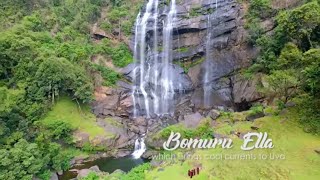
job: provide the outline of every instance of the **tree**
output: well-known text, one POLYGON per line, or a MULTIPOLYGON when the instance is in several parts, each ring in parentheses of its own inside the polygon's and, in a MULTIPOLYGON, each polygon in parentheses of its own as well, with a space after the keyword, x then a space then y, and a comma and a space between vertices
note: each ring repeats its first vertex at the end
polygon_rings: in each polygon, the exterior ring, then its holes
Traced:
POLYGON ((74 129, 71 124, 63 121, 57 120, 47 123, 45 123, 44 126, 48 131, 47 135, 54 139, 54 140, 58 140, 62 139, 67 143, 71 143, 72 141, 72 133, 74 129))
POLYGON ((112 5, 115 6, 120 6, 121 5, 123 0, 111 0, 112 5))
POLYGON ((4 130, 8 133, 2 135, 8 135, 13 131, 18 129, 25 128, 25 120, 21 115, 19 111, 19 106, 18 106, 23 99, 25 94, 25 90, 13 89, 9 89, 6 87, 0 87, 0 125, 2 125, 3 130, 4 130))
POLYGON ((20 139, 12 148, 6 149, 0 149, 0 159, 1 157, 0 166, 0 179, 5 179, 9 180, 12 179, 31 180, 34 174, 39 174, 49 161, 38 148, 37 144, 33 143, 28 143, 25 139, 20 139))
POLYGON ((268 94, 278 98, 284 103, 286 103, 298 92, 299 88, 299 79, 295 76, 296 72, 293 70, 288 69, 290 70, 280 70, 274 71, 270 74, 272 75, 267 76, 266 80, 268 84, 267 89, 266 88, 268 94))
POLYGON ((53 104, 55 101, 55 97, 58 96, 61 92, 67 93, 72 92, 71 96, 84 102, 90 102, 93 90, 92 84, 90 80, 86 75, 83 69, 75 65, 63 58, 57 58, 53 57, 43 61, 40 65, 39 69, 38 69, 34 78, 34 85, 30 89, 30 93, 37 94, 41 97, 49 97, 53 104))
POLYGON ((272 11, 270 0, 250 0, 250 2, 249 13, 251 17, 257 17, 264 18, 269 16, 272 11))
POLYGON ((277 68, 280 69, 297 68, 301 68, 301 67, 303 63, 303 55, 302 53, 296 45, 292 43, 287 43, 284 48, 283 48, 279 57, 277 61, 277 68))
POLYGON ((305 87, 306 87, 308 91, 310 91, 313 96, 318 97, 316 96, 320 94, 320 49, 312 49, 304 53, 304 60, 307 65, 303 71, 303 75, 305 76, 305 87))
POLYGON ((293 41, 297 41, 299 45, 302 49, 307 50, 311 47, 314 47, 313 41, 315 40, 319 40, 317 36, 314 40, 313 37, 318 32, 320 24, 320 6, 317 1, 313 1, 290 11, 285 11, 281 13, 277 18, 277 22, 283 34, 284 34, 288 37, 293 41))

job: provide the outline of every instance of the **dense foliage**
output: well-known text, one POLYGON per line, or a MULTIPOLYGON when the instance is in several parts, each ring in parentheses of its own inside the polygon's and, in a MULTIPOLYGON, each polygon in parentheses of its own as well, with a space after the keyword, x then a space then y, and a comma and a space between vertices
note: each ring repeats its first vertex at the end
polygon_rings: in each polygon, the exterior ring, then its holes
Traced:
MULTIPOLYGON (((0 5, 0 160, 0 179, 31 179, 36 176, 42 179, 49 179, 52 170, 59 171, 68 169, 72 154, 66 152, 62 146, 72 146, 72 139, 71 134, 74 130, 72 125, 59 119, 45 123, 40 120, 51 108, 61 96, 68 96, 79 104, 91 102, 96 80, 100 77, 104 78, 102 84, 108 86, 114 86, 121 76, 113 70, 113 66, 124 67, 134 60, 126 44, 127 36, 130 35, 137 11, 140 7, 140 1, 136 0, 129 1, 119 0, 40 0, 1 0, 0 5), (108 34, 108 39, 93 41, 90 32, 95 23, 108 34), (96 57, 103 58, 96 61, 96 57), (112 62, 110 66, 105 64, 112 62)), ((320 0, 308 0, 301 2, 301 6, 288 10, 272 9, 271 0, 246 0, 249 4, 246 26, 249 32, 248 42, 253 46, 259 46, 261 53, 249 70, 250 73, 264 73, 267 86, 262 91, 268 96, 274 97, 283 105, 295 98, 300 110, 300 120, 307 132, 320 133, 320 4, 320 0), (266 33, 261 24, 265 19, 273 16, 275 20, 275 26, 270 32, 266 33)), ((178 126, 172 126, 161 131, 160 136, 168 137, 172 130, 176 132, 181 132, 182 136, 188 138, 194 137, 211 138, 213 133, 206 120, 202 125, 193 130, 184 129, 178 126)), ((143 179, 145 170, 150 168, 149 163, 134 169, 121 178, 126 179, 143 179)), ((96 150, 90 144, 86 144, 83 149, 89 151, 96 150)), ((195 63, 183 66, 186 70, 197 63, 201 63, 203 58, 195 63)), ((262 111, 259 107, 254 107, 255 113, 262 111)), ((97 176, 93 174, 91 178, 96 180, 97 176)))
MULTIPOLYGON (((72 155, 64 152, 61 145, 72 145, 72 139, 71 135, 74 130, 73 126, 58 119, 49 123, 40 122, 42 118, 61 96, 68 96, 79 104, 91 103, 96 79, 101 76, 104 80, 103 85, 113 86, 120 77, 113 69, 104 66, 105 61, 110 61, 116 66, 123 67, 132 62, 133 58, 127 46, 114 40, 94 41, 90 34, 91 28, 99 19, 104 9, 118 9, 120 14, 113 10, 107 15, 112 23, 126 18, 126 23, 121 24, 124 34, 128 34, 132 28, 133 22, 131 18, 135 12, 128 9, 124 12, 120 10, 128 6, 123 0, 55 0, 51 1, 41 0, 20 1, 16 0, 2 0, 0 4, 0 123, 0 148, 2 161, 0 165, 0 179, 32 179, 35 175, 43 179, 48 179, 51 175, 50 170, 58 171, 67 169, 72 155), (104 56, 104 62, 93 62, 95 55, 104 56)), ((114 29, 118 26, 112 25, 110 29, 114 29)), ((138 4, 133 8, 139 8, 138 4)))
POLYGON ((260 15, 267 10, 271 8, 269 0, 251 0, 248 16, 251 20, 256 19, 256 25, 249 24, 249 31, 251 34, 249 40, 252 44, 260 47, 261 51, 260 55, 249 71, 254 72, 261 72, 267 75, 266 79, 268 86, 265 90, 268 96, 274 96, 284 104, 295 97, 299 97, 309 103, 303 103, 303 110, 301 114, 301 120, 304 125, 308 126, 308 131, 319 133, 320 131, 319 125, 320 121, 319 117, 320 113, 319 109, 313 107, 319 106, 320 89, 319 87, 320 75, 320 65, 319 61, 320 53, 320 8, 319 1, 311 0, 294 9, 279 11, 275 17, 276 23, 275 27, 272 32, 267 34, 263 33, 260 23, 263 19, 260 15))
POLYGON ((112 173, 107 175, 99 173, 92 172, 87 175, 86 177, 80 179, 83 180, 107 180, 111 179, 124 180, 140 180, 145 179, 146 175, 145 176, 146 171, 150 170, 151 168, 151 167, 150 163, 145 163, 143 164, 138 166, 130 170, 128 173, 124 174, 124 172, 120 172, 116 171, 112 173))

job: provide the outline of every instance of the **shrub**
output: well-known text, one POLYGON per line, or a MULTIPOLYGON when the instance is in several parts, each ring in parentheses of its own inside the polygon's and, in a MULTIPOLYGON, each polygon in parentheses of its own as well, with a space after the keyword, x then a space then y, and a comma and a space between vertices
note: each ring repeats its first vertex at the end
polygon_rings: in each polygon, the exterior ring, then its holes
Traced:
POLYGON ((251 17, 255 17, 264 18, 269 17, 272 12, 272 10, 270 0, 250 0, 249 13, 251 17))
POLYGON ((254 115, 258 114, 263 113, 263 111, 264 109, 262 105, 258 104, 255 105, 250 108, 250 115, 254 115))
POLYGON ((106 147, 102 146, 95 146, 90 143, 91 142, 87 142, 83 144, 82 150, 88 152, 94 152, 105 151, 107 150, 106 147))
POLYGON ((118 73, 111 69, 110 68, 99 65, 94 64, 93 66, 95 70, 99 71, 101 74, 104 80, 104 81, 103 85, 107 86, 111 86, 115 85, 118 80, 120 79, 120 75, 118 73))
POLYGON ((247 41, 252 45, 256 45, 257 44, 257 40, 262 37, 263 33, 263 30, 259 23, 259 20, 257 19, 252 19, 254 20, 250 21, 246 27, 248 30, 249 36, 247 41))
POLYGON ((206 120, 202 122, 199 127, 195 130, 194 135, 195 136, 203 138, 203 139, 208 138, 206 139, 212 138, 213 133, 213 129, 212 129, 210 124, 210 120, 206 120))
POLYGON ((100 179, 99 175, 98 175, 94 172, 90 172, 87 176, 80 179, 81 180, 99 180, 100 179))
POLYGON ((269 75, 266 79, 268 83, 268 87, 266 89, 266 93, 269 95, 277 97, 281 100, 284 104, 294 97, 298 91, 300 82, 296 76, 296 72, 293 70, 279 70, 277 71, 273 71, 271 75, 269 75))
POLYGON ((119 46, 114 49, 113 49, 111 57, 112 57, 113 63, 115 65, 119 67, 124 67, 131 63, 133 60, 133 58, 131 53, 128 47, 123 43, 122 42, 119 46))
POLYGON ((212 138, 213 131, 210 124, 210 120, 203 120, 199 126, 195 129, 189 129, 185 127, 182 125, 176 125, 170 126, 160 131, 160 136, 163 138, 167 138, 170 136, 171 132, 180 133, 182 138, 212 138))
POLYGON ((107 22, 102 22, 104 23, 101 23, 100 27, 107 32, 111 33, 113 28, 111 23, 107 22))
POLYGON ((300 115, 299 122, 304 126, 304 130, 311 133, 320 135, 320 101, 319 99, 315 99, 313 96, 307 95, 303 95, 296 99, 298 109, 299 117, 300 115))
POLYGON ((72 142, 72 132, 74 129, 71 124, 63 121, 58 120, 56 121, 49 122, 43 125, 48 129, 51 136, 53 138, 57 140, 62 139, 66 141, 68 143, 72 142))
POLYGON ((132 180, 145 179, 145 171, 149 170, 150 168, 151 170, 151 166, 150 163, 146 163, 144 164, 143 164, 134 168, 130 171, 122 178, 120 179, 123 180, 132 180))

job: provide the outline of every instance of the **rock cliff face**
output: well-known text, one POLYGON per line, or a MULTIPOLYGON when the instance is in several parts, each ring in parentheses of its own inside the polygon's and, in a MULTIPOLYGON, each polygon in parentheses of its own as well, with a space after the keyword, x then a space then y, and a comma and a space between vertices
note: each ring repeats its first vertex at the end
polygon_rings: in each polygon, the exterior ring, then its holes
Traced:
POLYGON ((182 2, 182 6, 187 8, 180 13, 184 15, 177 24, 183 40, 179 42, 181 47, 186 47, 192 49, 182 56, 181 61, 198 61, 199 58, 204 58, 207 60, 202 63, 190 68, 188 74, 192 81, 195 88, 192 98, 192 102, 199 108, 203 107, 205 98, 210 98, 210 102, 209 107, 215 106, 226 107, 230 107, 236 110, 241 108, 238 104, 249 104, 257 100, 261 97, 255 91, 255 82, 249 82, 243 78, 238 74, 238 70, 247 67, 251 61, 257 54, 257 50, 246 43, 246 32, 243 26, 244 22, 243 16, 245 12, 241 5, 234 0, 204 1, 199 1, 195 0, 182 2), (197 11, 196 16, 189 19, 182 18, 195 11, 197 11), (204 87, 209 89, 210 96, 204 97, 204 87), (206 82, 204 82, 205 73, 210 69, 206 82), (212 14, 207 13, 211 12, 210 8, 214 8, 212 14), (212 36, 206 36, 209 32, 212 36), (195 43, 190 45, 190 42, 195 43))
MULTIPOLYGON (((175 107, 173 116, 157 116, 151 115, 151 117, 145 118, 140 117, 132 119, 135 104, 132 95, 133 87, 135 76, 142 76, 138 73, 134 73, 134 69, 138 67, 138 63, 134 63, 121 70, 122 73, 126 78, 128 82, 120 81, 116 89, 101 91, 97 95, 97 100, 93 105, 94 112, 99 118, 112 117, 120 118, 119 122, 124 125, 125 132, 118 133, 116 142, 117 146, 125 149, 129 147, 137 136, 142 134, 156 132, 169 125, 177 123, 181 121, 190 122, 195 115, 200 117, 208 115, 209 110, 213 108, 220 109, 225 109, 244 110, 249 108, 253 102, 259 101, 263 98, 256 90, 256 86, 261 82, 261 78, 246 79, 241 75, 240 70, 249 66, 252 60, 257 55, 258 50, 246 43, 247 35, 244 25, 244 17, 245 11, 244 7, 235 0, 177 0, 176 13, 176 17, 173 24, 172 37, 172 47, 171 52, 173 63, 167 67, 174 79, 173 88, 175 92, 179 92, 181 94, 175 97, 175 107), (210 104, 204 107, 204 99, 210 97, 210 104), (204 89, 209 89, 210 96, 205 97, 204 93, 204 89)), ((148 48, 152 48, 157 44, 157 59, 161 59, 165 55, 163 48, 163 35, 164 22, 168 15, 169 1, 165 0, 159 0, 157 21, 156 26, 159 42, 153 43, 154 23, 153 21, 147 23, 145 40, 148 48)), ((135 48, 135 38, 132 38, 130 45, 133 52, 135 48)), ((147 1, 142 9, 141 14, 145 13, 147 1)), ((151 81, 146 83, 151 87, 155 85, 151 81)), ((160 65, 157 70, 161 72, 164 67, 160 65)), ((155 54, 147 54, 147 56, 152 56, 155 54)), ((134 28, 132 32, 137 32, 134 28)))
MULTIPOLYGON (((174 63, 188 68, 187 77, 177 65, 172 65, 171 71, 176 78, 175 85, 183 84, 182 90, 176 87, 175 91, 191 91, 191 105, 195 104, 195 108, 204 108, 204 102, 204 87, 210 89, 210 102, 209 107, 217 107, 232 108, 236 110, 241 110, 257 100, 261 99, 261 95, 255 91, 255 86, 259 81, 258 79, 248 80, 242 77, 237 71, 248 66, 257 53, 257 49, 246 44, 246 38, 247 34, 244 28, 244 8, 235 0, 180 0, 177 2, 175 22, 173 24, 172 57, 174 63), (204 77, 207 70, 210 69, 206 82, 204 84, 204 77), (207 36, 209 32, 212 36, 207 36)), ((158 39, 163 39, 163 25, 168 12, 169 6, 168 1, 159 0, 159 8, 157 28, 159 35, 158 39)), ((147 28, 146 43, 151 45, 154 44, 152 36, 154 34, 152 21, 147 28)), ((130 65, 123 71, 129 81, 133 79, 132 72, 136 65, 130 65)), ((161 50, 163 46, 163 41, 159 41, 158 46, 158 59, 163 58, 164 54, 161 50)), ((132 38, 131 48, 134 50, 134 38, 132 38)), ((142 13, 147 8, 143 7, 142 13)), ((178 99, 177 104, 179 104, 180 99, 178 99)))
MULTIPOLYGON (((204 88, 210 89, 210 103, 209 108, 231 108, 235 110, 240 110, 247 109, 254 102, 261 100, 262 96, 256 92, 256 85, 260 83, 260 77, 255 77, 252 79, 246 79, 240 74, 240 70, 250 65, 251 61, 257 54, 258 50, 246 43, 247 35, 244 25, 244 19, 245 9, 235 0, 178 0, 176 6, 176 17, 173 23, 172 40, 172 54, 173 64, 167 67, 174 79, 173 88, 175 92, 184 92, 184 96, 176 96, 175 109, 174 114, 177 120, 179 116, 192 113, 204 107, 204 88), (188 67, 188 72, 184 72, 180 66, 188 67), (204 84, 204 77, 207 73, 207 80, 204 84), (207 36, 209 32, 212 36, 207 36)), ((130 83, 122 82, 118 82, 118 88, 104 93, 103 98, 99 98, 94 105, 94 113, 100 116, 117 116, 128 118, 133 116, 133 109, 134 105, 132 95, 134 75, 139 76, 139 72, 133 74, 133 70, 138 67, 138 63, 134 63, 120 70, 130 83)), ((157 53, 158 59, 163 58, 163 30, 169 7, 168 1, 163 0, 159 0, 156 29, 158 34, 158 49, 157 53)), ((146 31, 146 45, 155 46, 152 38, 154 31, 154 22, 147 22, 146 31)), ((132 34, 131 47, 134 52, 135 34, 132 34)), ((146 10, 147 1, 142 9, 140 14, 143 14, 146 10)), ((164 70, 161 64, 158 68, 160 72, 164 70)), ((146 82, 146 84, 152 84, 152 82, 146 82)), ((148 54, 149 57, 155 54, 148 54)))

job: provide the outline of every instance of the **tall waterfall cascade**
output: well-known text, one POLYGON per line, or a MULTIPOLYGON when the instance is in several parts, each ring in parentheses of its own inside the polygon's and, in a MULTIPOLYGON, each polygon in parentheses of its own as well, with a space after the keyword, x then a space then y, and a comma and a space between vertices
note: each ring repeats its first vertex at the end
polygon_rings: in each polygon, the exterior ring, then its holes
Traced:
POLYGON ((175 87, 174 89, 175 78, 172 74, 172 63, 173 59, 172 55, 173 47, 173 31, 176 15, 176 4, 175 0, 171 0, 170 6, 167 9, 166 18, 162 21, 159 20, 159 12, 158 8, 159 4, 159 0, 149 0, 143 13, 140 12, 136 19, 134 45, 134 55, 137 65, 133 71, 133 90, 132 95, 134 107, 133 113, 134 117, 144 115, 148 117, 155 115, 172 114, 174 109, 174 103, 175 87), (162 39, 159 38, 160 30, 158 25, 162 22, 162 39), (158 44, 162 44, 162 52, 159 52, 159 48, 158 44))
POLYGON ((132 155, 134 159, 139 159, 143 154, 146 150, 146 146, 144 142, 144 137, 142 137, 137 139, 136 139, 135 143, 134 152, 133 151, 132 155))
MULTIPOLYGON (((205 72, 203 80, 203 91, 204 95, 203 96, 204 98, 203 103, 205 108, 210 108, 211 103, 212 99, 212 89, 210 80, 209 76, 213 73, 213 69, 211 64, 213 56, 212 55, 211 49, 212 49, 211 45, 212 33, 212 19, 215 14, 215 13, 211 14, 208 14, 207 21, 207 34, 205 46, 206 52, 205 61, 203 65, 204 65, 204 70, 205 72)), ((215 1, 215 5, 216 11, 218 8, 218 0, 215 1)), ((210 4, 212 4, 212 1, 214 0, 210 0, 210 4)))

